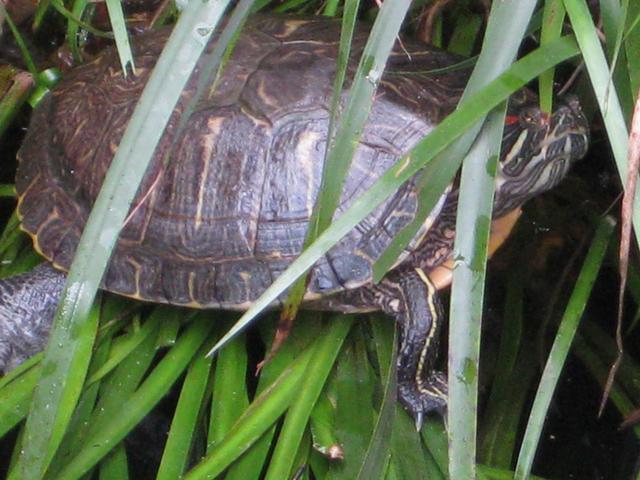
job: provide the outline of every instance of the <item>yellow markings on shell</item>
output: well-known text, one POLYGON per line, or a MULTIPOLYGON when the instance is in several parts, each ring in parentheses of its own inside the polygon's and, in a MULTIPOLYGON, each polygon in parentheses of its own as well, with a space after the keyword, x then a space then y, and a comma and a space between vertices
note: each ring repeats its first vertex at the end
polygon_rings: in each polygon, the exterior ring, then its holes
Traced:
POLYGON ((258 83, 257 90, 257 94, 258 98, 262 100, 265 104, 272 108, 276 110, 280 110, 281 105, 278 101, 273 99, 267 92, 266 85, 264 81, 258 83))
POLYGON ((396 178, 400 176, 403 171, 408 167, 411 161, 411 156, 407 154, 404 158, 402 163, 397 170, 394 175, 396 178))
POLYGON ((376 260, 373 258, 364 251, 359 248, 355 248, 353 252, 354 254, 355 255, 359 257, 364 259, 367 263, 373 264, 376 260))
MULTIPOLYGON (((296 147, 296 156, 299 165, 305 177, 308 178, 308 185, 313 185, 314 174, 313 163, 313 152, 317 143, 320 141, 320 134, 312 131, 307 131, 300 134, 296 147)), ((305 204, 308 212, 310 214, 315 202, 312 188, 308 188, 307 191, 305 204)))
POLYGON ((133 267, 134 271, 134 281, 136 290, 134 294, 130 295, 131 297, 140 299, 143 298, 140 292, 141 279, 140 276, 142 266, 136 261, 131 258, 128 259, 129 264, 133 267))
POLYGON ((188 275, 188 279, 187 284, 188 289, 189 297, 193 303, 197 303, 195 299, 195 280, 196 272, 192 271, 190 271, 188 275))
POLYGON ((195 220, 195 228, 198 229, 202 223, 202 213, 204 202, 204 198, 206 187, 206 182, 209 170, 209 164, 212 158, 216 139, 219 135, 224 119, 219 117, 209 118, 207 122, 208 133, 202 137, 202 145, 203 149, 202 156, 204 163, 200 171, 200 175, 198 188, 197 201, 195 220))
MULTIPOLYGON (((300 28, 300 27, 310 23, 310 20, 292 19, 283 23, 285 27, 283 33, 278 33, 277 37, 287 37, 300 28)), ((287 45, 292 42, 285 41, 283 44, 287 45)))
POLYGON ((82 118, 78 123, 75 128, 71 137, 72 139, 79 138, 77 137, 82 138, 82 134, 84 129, 88 122, 87 118, 82 118))
MULTIPOLYGON (((415 268, 416 272, 427 288, 427 294, 428 308, 432 318, 430 328, 421 351, 416 374, 415 381, 419 391, 423 393, 433 394, 433 391, 425 389, 422 385, 422 376, 427 354, 430 346, 436 334, 437 329, 437 325, 439 321, 435 300, 436 291, 435 287, 429 278, 421 268, 415 268)), ((443 393, 434 388, 436 395, 441 395, 443 393)))

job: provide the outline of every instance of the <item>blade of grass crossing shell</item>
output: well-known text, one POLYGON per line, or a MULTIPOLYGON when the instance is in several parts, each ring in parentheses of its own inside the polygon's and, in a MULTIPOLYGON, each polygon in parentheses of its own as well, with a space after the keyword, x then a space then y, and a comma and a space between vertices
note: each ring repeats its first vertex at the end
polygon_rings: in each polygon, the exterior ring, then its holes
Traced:
MULTIPOLYGON (((190 117, 199 106, 199 99, 206 97, 213 86, 217 84, 223 69, 231 54, 241 30, 255 0, 240 0, 227 20, 225 25, 210 53, 203 51, 199 77, 195 93, 186 105, 178 123, 178 133, 184 130, 190 117)), ((167 164, 171 159, 167 156, 172 152, 168 151, 163 160, 167 164)), ((174 137, 174 144, 180 137, 177 133, 174 137)))
POLYGON ((574 336, 604 257, 607 245, 614 228, 615 223, 611 217, 604 217, 597 229, 559 327, 541 378, 522 443, 515 474, 515 480, 525 480, 529 475, 544 422, 551 399, 574 336))
MULTIPOLYGON (((395 2, 389 2, 380 9, 361 58, 350 89, 349 98, 332 144, 330 144, 326 155, 325 168, 327 179, 323 186, 322 196, 318 202, 315 221, 313 225, 313 239, 329 226, 339 202, 345 178, 359 139, 369 114, 377 87, 389 55, 397 37, 400 27, 411 2, 399 0, 395 2)), ((337 110, 339 97, 338 80, 334 87, 335 95, 332 101, 332 109, 337 110)), ((351 11, 352 18, 347 21, 352 34, 356 11, 351 11)), ((345 47, 342 60, 345 71, 348 58, 348 52, 345 47)), ((357 8, 357 2, 351 2, 351 8, 357 8)), ((344 72, 339 72, 342 78, 337 79, 342 83, 344 72)), ((330 125, 330 134, 333 128, 333 121, 330 125)))
POLYGON ((293 466, 291 452, 297 450, 309 420, 310 414, 332 368, 339 351, 353 321, 353 317, 342 315, 332 317, 328 331, 322 335, 321 341, 317 342, 307 367, 305 378, 300 384, 298 394, 289 408, 272 457, 269 468, 266 474, 266 480, 276 480, 290 477, 293 466))
POLYGON ((184 472, 189 461, 197 422, 199 418, 205 397, 206 389, 210 374, 212 359, 205 356, 206 349, 203 349, 195 356, 195 360, 190 364, 185 378, 174 414, 169 433, 157 475, 155 480, 169 480, 180 478, 184 472))
POLYGON ((448 421, 450 444, 450 455, 449 472, 453 478, 475 478, 475 469, 477 426, 477 394, 479 365, 480 331, 482 321, 485 272, 493 202, 493 195, 506 105, 490 114, 484 127, 464 162, 462 169, 457 217, 454 256, 457 260, 454 268, 451 298, 449 355, 448 365, 449 385, 448 421))
POLYGON ((157 143, 172 112, 190 72, 193 68, 213 28, 224 12, 225 2, 190 2, 180 18, 163 53, 159 59, 132 117, 86 224, 70 269, 66 286, 56 316, 43 362, 43 372, 26 425, 22 455, 19 462, 20 472, 26 479, 40 479, 58 446, 77 400, 87 370, 92 342, 95 335, 95 325, 86 319, 121 227, 157 143))
MULTIPOLYGON (((345 3, 345 9, 342 19, 342 25, 338 55, 336 61, 336 71, 330 107, 330 114, 327 133, 327 144, 322 171, 322 176, 318 195, 312 212, 304 242, 303 249, 309 245, 317 238, 318 234, 328 226, 338 204, 345 178, 352 160, 353 152, 340 155, 333 154, 336 147, 334 141, 334 129, 339 112, 345 78, 349 59, 359 0, 350 0, 345 3)), ((284 306, 285 316, 292 320, 295 315, 302 300, 306 289, 306 275, 299 278, 292 287, 284 306)), ((343 122, 348 125, 352 123, 346 111, 343 122)), ((357 131, 352 131, 353 137, 357 142, 358 136, 357 131)), ((366 109, 365 104, 360 107, 366 109)))
POLYGON ((76 480, 87 472, 108 453, 117 443, 123 439, 160 399, 164 397, 170 387, 184 371, 207 337, 213 326, 211 321, 201 316, 191 323, 173 348, 171 348, 131 397, 127 401, 127 408, 120 410, 118 415, 102 418, 92 426, 95 434, 87 440, 86 444, 55 478, 59 480, 76 480))
POLYGON ((570 37, 563 38, 531 53, 516 63, 507 71, 471 97, 437 127, 408 154, 399 160, 365 192, 308 247, 275 281, 216 345, 209 354, 216 351, 261 312, 275 301, 291 284, 309 268, 341 238, 370 213, 402 184, 454 140, 510 95, 545 70, 577 54, 577 47, 570 37))
POLYGON ((111 25, 115 38, 116 45, 121 66, 126 78, 130 70, 135 76, 136 70, 126 27, 126 23, 122 6, 120 0, 106 0, 106 4, 111 25))
MULTIPOLYGON (((623 185, 627 185, 627 168, 628 132, 616 92, 609 80, 610 72, 590 13, 584 0, 565 1, 565 6, 583 56, 593 89, 596 95, 620 178, 623 185)), ((636 191, 634 199, 633 225, 636 232, 640 232, 640 191, 636 191)), ((636 241, 640 241, 640 236, 636 235, 636 241)))

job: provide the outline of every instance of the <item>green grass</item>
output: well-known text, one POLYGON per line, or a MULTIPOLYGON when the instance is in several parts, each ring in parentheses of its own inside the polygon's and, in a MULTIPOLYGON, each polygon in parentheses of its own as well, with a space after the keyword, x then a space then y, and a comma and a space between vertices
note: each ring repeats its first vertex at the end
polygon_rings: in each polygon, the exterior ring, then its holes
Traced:
MULTIPOLYGON (((571 348, 597 384, 602 381, 615 350, 611 332, 591 326, 574 333, 581 318, 591 316, 588 303, 597 273, 616 257, 603 246, 610 233, 596 217, 604 211, 590 195, 569 193, 575 203, 552 197, 531 207, 529 220, 567 228, 563 254, 578 247, 573 229, 579 228, 590 254, 579 254, 573 263, 545 270, 534 267, 536 259, 526 253, 544 236, 526 221, 498 261, 510 265, 484 288, 484 267, 467 273, 457 269, 452 299, 449 352, 452 392, 447 431, 441 418, 429 418, 420 434, 395 400, 395 334, 392 322, 380 314, 347 317, 301 312, 290 338, 256 377, 256 360, 273 340, 274 316, 257 313, 287 288, 348 231, 412 175, 421 170, 421 211, 426 215, 462 162, 461 201, 456 251, 466 259, 479 252, 472 265, 483 265, 487 229, 476 228, 491 202, 490 175, 482 189, 476 180, 492 158, 476 154, 480 146, 497 153, 505 101, 512 92, 538 78, 544 106, 549 106, 556 64, 575 66, 584 61, 587 70, 577 88, 586 111, 599 111, 603 116, 604 133, 593 132, 596 146, 608 141, 622 179, 626 179, 627 126, 640 71, 636 56, 638 8, 631 2, 601 1, 606 48, 602 48, 583 0, 565 1, 566 18, 558 0, 538 3, 532 28, 522 1, 495 2, 485 26, 483 14, 466 8, 464 1, 453 2, 454 23, 448 15, 435 22, 445 47, 475 55, 483 38, 485 48, 461 106, 369 190, 338 221, 330 221, 344 173, 376 87, 369 73, 380 72, 406 6, 409 18, 417 18, 420 7, 385 2, 341 120, 335 123, 335 148, 329 152, 331 181, 318 209, 317 238, 243 318, 253 329, 229 340, 230 315, 219 312, 192 312, 166 307, 145 307, 107 295, 93 302, 118 231, 104 226, 122 223, 146 166, 142 160, 134 168, 128 158, 148 158, 184 83, 170 67, 168 75, 175 79, 173 96, 165 96, 169 84, 164 76, 151 81, 129 130, 125 136, 83 236, 51 342, 52 348, 0 380, 0 435, 18 430, 8 479, 77 479, 95 471, 105 478, 125 478, 132 451, 122 441, 170 391, 175 403, 157 478, 289 479, 304 465, 301 479, 422 479, 513 478, 548 470, 532 461, 546 438, 540 435, 571 348), (497 305, 490 293, 507 289, 500 322, 490 322, 479 357, 480 320, 487 324, 485 304, 497 305), (534 38, 543 37, 541 46, 529 39, 527 54, 511 66, 526 28, 534 38), (327 460, 326 451, 339 444, 345 460, 327 460), (541 275, 550 295, 530 295, 541 275), (150 104, 163 104, 166 117, 148 114, 150 104), (203 355, 221 340, 225 344, 212 358, 203 355)), ((13 216, 0 237, 1 273, 5 275, 31 267, 37 260, 13 216)), ((193 4, 183 12, 175 43, 165 53, 196 59, 202 42, 189 36, 206 14, 213 26, 223 10, 208 11, 206 4, 193 4)), ((612 408, 624 415, 640 402, 633 348, 612 388, 612 408)), ((220 45, 210 54, 209 83, 229 56, 236 33, 253 2, 241 1, 220 45)), ((409 228, 376 267, 377 277, 383 275, 413 232, 409 228)), ((277 2, 280 11, 319 12, 319 1, 277 2)), ((10 129, 23 99, 0 105, 0 115, 10 129)), ((68 19, 69 43, 77 58, 82 47, 74 38, 83 25, 68 19)), ((1 186, 4 205, 13 205, 13 189, 6 178, 1 186)), ((82 1, 68 8, 85 23, 91 20, 82 1)), ((56 14, 41 1, 37 22, 48 22, 56 14)), ((630 298, 640 299, 640 282, 629 281, 630 298)), ((342 13, 340 2, 328 2, 324 13, 342 13)), ((372 19, 377 9, 362 5, 361 16, 372 19)))

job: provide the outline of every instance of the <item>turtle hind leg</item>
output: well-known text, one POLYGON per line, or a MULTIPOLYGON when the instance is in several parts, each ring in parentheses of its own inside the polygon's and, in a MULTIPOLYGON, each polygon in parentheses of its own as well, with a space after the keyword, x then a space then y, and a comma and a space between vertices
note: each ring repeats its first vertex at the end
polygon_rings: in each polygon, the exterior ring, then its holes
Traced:
POLYGON ((7 372, 17 366, 31 356, 43 349, 48 339, 48 335, 63 288, 67 276, 54 268, 49 263, 44 263, 27 272, 0 280, 0 372, 7 372))
POLYGON ((398 372, 398 394, 401 402, 414 418, 419 430, 425 415, 434 412, 442 415, 446 412, 447 396, 447 384, 445 375, 434 370, 434 364, 437 357, 443 314, 435 287, 424 273, 418 269, 404 269, 399 271, 389 273, 375 289, 377 302, 384 311, 395 318, 400 328, 400 341, 397 364, 398 372))

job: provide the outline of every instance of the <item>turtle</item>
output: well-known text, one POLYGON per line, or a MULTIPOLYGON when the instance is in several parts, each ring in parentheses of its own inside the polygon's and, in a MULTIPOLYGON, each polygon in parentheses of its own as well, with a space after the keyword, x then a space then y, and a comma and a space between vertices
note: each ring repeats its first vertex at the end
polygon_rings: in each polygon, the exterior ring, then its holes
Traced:
MULTIPOLYGON (((341 21, 324 17, 256 15, 248 19, 219 80, 198 102, 180 134, 176 128, 185 104, 194 94, 202 65, 197 66, 182 95, 150 163, 101 283, 104 290, 144 301, 191 307, 246 310, 301 252, 322 176, 341 21)), ((68 72, 35 110, 18 158, 16 186, 21 227, 32 237, 35 248, 47 261, 34 270, 0 282, 0 366, 9 367, 41 348, 84 225, 135 104, 171 30, 160 28, 132 40, 138 75, 124 78, 115 49, 108 49, 91 61, 68 72)), ((396 236, 417 217, 419 191, 415 176, 371 213, 322 257, 310 270, 302 308, 347 312, 383 311, 398 322, 400 341, 397 366, 399 400, 419 423, 427 412, 445 412, 447 388, 444 375, 434 368, 443 315, 437 291, 429 275, 451 257, 458 192, 456 181, 449 186, 391 269, 378 284, 373 282, 373 266, 396 236)), ((453 68, 462 58, 406 37, 393 47, 348 172, 335 216, 339 215, 380 176, 456 108, 469 76, 469 69, 453 68)), ((536 195, 553 187, 565 176, 571 164, 585 155, 589 140, 588 123, 575 96, 558 100, 553 114, 541 112, 532 93, 526 91, 510 99, 496 184, 494 216, 502 217, 536 195)), ((367 38, 369 28, 359 23, 353 37, 343 104, 367 38)), ((272 306, 281 307, 286 294, 272 306)))

